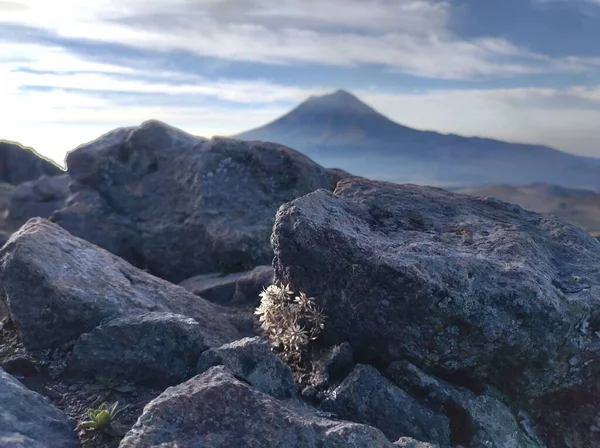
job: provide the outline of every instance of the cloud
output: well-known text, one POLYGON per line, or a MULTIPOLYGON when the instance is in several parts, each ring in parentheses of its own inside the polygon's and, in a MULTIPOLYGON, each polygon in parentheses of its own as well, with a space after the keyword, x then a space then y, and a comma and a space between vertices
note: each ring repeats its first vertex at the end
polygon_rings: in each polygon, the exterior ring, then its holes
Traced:
POLYGON ((503 38, 491 36, 466 39, 456 38, 451 29, 452 10, 450 2, 415 0, 376 0, 367 3, 357 0, 286 0, 276 3, 266 0, 157 0, 150 2, 138 0, 89 0, 83 9, 79 1, 48 2, 44 0, 15 0, 21 7, 2 13, 0 23, 26 24, 54 32, 61 36, 113 43, 160 52, 185 51, 196 55, 267 64, 314 64, 344 67, 378 65, 398 72, 433 78, 454 79, 491 76, 509 76, 560 71, 567 73, 591 71, 599 68, 596 61, 590 65, 584 57, 577 60, 553 60, 520 48, 503 38))

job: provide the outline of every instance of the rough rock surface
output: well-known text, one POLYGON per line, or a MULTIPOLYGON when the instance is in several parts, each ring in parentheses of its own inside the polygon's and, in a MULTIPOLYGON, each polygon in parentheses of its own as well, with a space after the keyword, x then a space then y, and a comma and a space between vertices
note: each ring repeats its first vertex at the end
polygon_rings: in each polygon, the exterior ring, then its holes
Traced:
POLYGON ((528 425, 524 417, 519 424, 510 410, 500 401, 492 397, 484 395, 478 395, 466 389, 453 387, 446 382, 435 378, 421 371, 407 361, 399 361, 391 364, 386 371, 386 375, 399 386, 415 395, 425 397, 429 406, 445 410, 449 416, 454 430, 453 442, 474 448, 484 447, 509 448, 541 448, 545 446, 539 439, 533 428, 528 425))
POLYGON ((455 194, 436 188, 378 182, 355 178, 340 181, 334 193, 319 190, 284 205, 278 211, 272 239, 275 255, 276 280, 316 297, 328 318, 325 339, 332 343, 350 342, 359 362, 386 363, 405 358, 425 370, 434 369, 445 374, 463 375, 471 381, 487 382, 512 397, 524 401, 589 381, 585 374, 598 371, 600 354, 600 244, 582 230, 557 218, 537 214, 497 200, 455 194))
POLYGON ((342 383, 331 394, 323 403, 323 408, 334 413, 341 418, 378 427, 391 441, 403 436, 409 436, 423 441, 449 445, 450 441, 450 430, 448 418, 442 414, 437 414, 423 405, 387 379, 373 367, 368 365, 358 365, 342 383))
POLYGON ((257 337, 253 338, 247 338, 207 350, 200 356, 197 366, 197 373, 202 373, 217 365, 223 365, 238 378, 244 380, 257 389, 276 398, 285 399, 291 397, 298 391, 290 368, 271 350, 269 343, 257 337))
POLYGON ((439 445, 422 442, 416 440, 409 437, 402 437, 393 444, 403 448, 439 448, 439 445))
POLYGON ((26 349, 40 349, 59 346, 114 318, 146 312, 171 312, 193 318, 199 323, 205 333, 205 344, 215 346, 237 339, 239 334, 222 313, 219 307, 179 287, 145 273, 110 253, 70 234, 55 224, 40 218, 33 218, 17 231, 0 251, 0 299, 4 302, 12 320, 19 329, 26 349))
POLYGON ((52 448, 56 447, 73 448, 80 446, 76 435, 74 422, 52 405, 41 395, 28 389, 17 380, 0 368, 0 448, 52 448))
POLYGON ((68 370, 75 375, 85 374, 91 377, 101 376, 107 378, 115 378, 158 387, 178 384, 191 376, 194 372, 197 360, 201 353, 208 348, 202 326, 193 319, 176 314, 156 312, 118 318, 96 328, 89 333, 82 334, 74 346, 68 362, 68 370))
POLYGON ((132 429, 121 442, 120 448, 144 448, 152 446, 175 446, 179 448, 210 447, 289 448, 321 447, 326 448, 395 448, 393 444, 378 430, 369 426, 319 417, 314 410, 278 400, 254 389, 236 378, 223 366, 218 366, 179 385, 169 388, 146 406, 142 415, 132 429))
POLYGON ((33 149, 24 147, 18 144, 6 141, 0 141, 0 182, 3 182, 15 185, 36 179, 43 175, 54 176, 65 173, 57 165, 37 154, 33 149))
POLYGON ((48 218, 57 210, 63 207, 69 194, 69 189, 70 177, 67 173, 62 175, 50 177, 45 175, 36 180, 26 182, 15 187, 11 195, 9 209, 7 219, 7 225, 14 229, 19 228, 31 218, 36 217, 48 218))
POLYGON ((205 139, 193 136, 158 121, 148 121, 137 127, 117 129, 69 153, 66 163, 74 182, 68 206, 54 214, 52 220, 76 235, 106 249, 162 278, 177 283, 196 275, 214 272, 237 272, 272 262, 272 251, 269 241, 274 215, 279 205, 320 188, 330 188, 341 174, 324 168, 295 150, 274 143, 248 142, 226 138, 205 139))
POLYGON ((258 306, 260 302, 259 295, 264 287, 268 286, 273 283, 274 272, 272 266, 259 266, 248 272, 235 273, 224 275, 219 273, 205 274, 193 277, 180 283, 180 285, 197 295, 202 297, 212 302, 224 305, 237 304, 245 304, 254 306, 258 306))

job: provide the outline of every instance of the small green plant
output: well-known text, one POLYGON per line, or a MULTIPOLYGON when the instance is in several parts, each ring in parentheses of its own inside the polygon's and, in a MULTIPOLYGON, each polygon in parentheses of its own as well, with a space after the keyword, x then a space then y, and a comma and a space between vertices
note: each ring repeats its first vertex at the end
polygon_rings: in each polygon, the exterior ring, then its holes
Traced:
POLYGON ((97 407, 88 409, 87 414, 89 420, 84 421, 79 423, 78 429, 101 431, 106 429, 122 411, 128 407, 126 406, 118 408, 118 401, 111 405, 104 402, 97 407))
POLYGON ((115 391, 123 393, 129 393, 134 392, 135 388, 132 384, 125 382, 121 382, 114 377, 106 377, 98 375, 95 377, 96 383, 92 387, 94 391, 99 392, 98 400, 104 400, 110 396, 115 391))
POLYGON ((325 316, 315 303, 315 299, 301 292, 297 297, 288 285, 283 286, 271 285, 260 294, 261 300, 260 306, 256 309, 255 314, 260 316, 261 327, 274 346, 282 349, 284 358, 289 361, 300 361, 310 341, 315 340, 324 328, 325 316))

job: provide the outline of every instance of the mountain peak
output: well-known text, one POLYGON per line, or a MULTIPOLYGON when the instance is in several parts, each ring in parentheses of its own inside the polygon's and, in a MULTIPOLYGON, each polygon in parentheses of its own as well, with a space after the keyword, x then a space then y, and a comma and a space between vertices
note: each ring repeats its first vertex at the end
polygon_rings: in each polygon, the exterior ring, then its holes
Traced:
POLYGON ((300 109, 308 109, 312 110, 316 109, 324 111, 327 110, 342 110, 346 112, 375 114, 378 113, 351 93, 343 89, 339 89, 331 93, 319 96, 311 96, 297 108, 300 109))

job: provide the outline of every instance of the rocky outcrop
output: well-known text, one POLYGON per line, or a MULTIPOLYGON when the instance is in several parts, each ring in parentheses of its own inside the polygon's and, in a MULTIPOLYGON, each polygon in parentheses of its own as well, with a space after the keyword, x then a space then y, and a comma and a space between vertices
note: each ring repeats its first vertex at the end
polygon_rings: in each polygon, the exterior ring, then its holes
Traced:
POLYGON ((117 129, 69 153, 66 163, 74 182, 68 206, 54 214, 52 220, 74 234, 114 253, 135 265, 172 282, 180 282, 195 275, 214 272, 232 273, 270 263, 273 257, 269 242, 274 213, 281 204, 320 188, 330 189, 342 174, 324 169, 297 151, 273 143, 247 142, 225 138, 204 139, 190 135, 158 121, 148 121, 137 127, 117 129))
POLYGON ((205 448, 230 446, 247 447, 273 447, 300 448, 318 446, 330 448, 395 448, 393 444, 377 429, 365 425, 333 420, 318 416, 315 410, 292 402, 283 402, 256 390, 236 378, 223 366, 217 366, 177 386, 169 388, 146 406, 142 415, 132 429, 121 442, 120 448, 138 448, 154 446, 177 446, 181 448, 189 448, 201 446, 205 448))
POLYGON ((18 144, 6 141, 0 141, 0 182, 16 185, 29 181, 35 180, 44 175, 51 176, 55 176, 64 173, 59 167, 47 159, 43 158, 32 149, 24 147, 18 144))
MULTIPOLYGON (((599 440, 593 429, 600 419, 596 378, 600 371, 600 300, 600 247, 597 241, 582 230, 555 217, 541 215, 489 198, 477 198, 455 194, 437 188, 376 182, 358 178, 341 180, 334 193, 321 189, 282 206, 277 213, 272 239, 275 255, 276 280, 317 298, 327 317, 323 344, 351 343, 357 362, 384 365, 403 359, 441 378, 450 378, 479 393, 493 386, 506 398, 512 416, 524 408, 536 423, 546 422, 540 434, 556 448, 570 439, 572 447, 594 446, 599 440)), ((494 402, 475 403, 505 422, 509 415, 494 402)), ((482 433, 493 434, 495 429, 486 426, 482 433)))
MULTIPOLYGON (((192 318, 201 325, 206 346, 216 346, 237 339, 240 335, 226 318, 218 306, 192 294, 185 289, 149 275, 110 253, 70 234, 55 224, 40 218, 33 218, 20 229, 0 251, 0 298, 4 303, 12 320, 19 329, 25 347, 29 349, 41 349, 58 346, 74 339, 115 318, 151 312, 169 312, 192 318)), ((97 332, 105 333, 118 330, 112 325, 97 332)), ((128 326, 120 322, 132 331, 136 326, 131 320, 128 326)))
POLYGON ((0 368, 0 401, 2 410, 0 412, 0 447, 11 448, 52 448, 56 447, 75 448, 80 446, 75 431, 75 422, 49 403, 47 399, 28 389, 10 375, 0 368))
POLYGON ((451 374, 463 373, 472 380, 487 381, 507 392, 531 398, 580 383, 586 365, 600 354, 600 341, 595 333, 600 327, 600 303, 597 299, 600 288, 600 247, 594 239, 580 229, 555 218, 536 214, 493 199, 481 199, 450 193, 437 188, 400 185, 357 179, 340 181, 335 193, 319 190, 282 206, 277 214, 273 237, 277 280, 316 297, 328 317, 328 336, 337 342, 348 341, 359 358, 389 363, 404 357, 419 366, 451 374))
POLYGON ((69 188, 70 178, 68 174, 64 174, 58 176, 50 177, 45 175, 36 180, 26 182, 15 187, 11 195, 7 219, 7 226, 13 229, 17 229, 25 223, 31 218, 36 217, 48 218, 57 210, 63 207, 69 194, 69 188))
POLYGON ((259 296, 262 290, 273 282, 274 272, 272 266, 259 266, 248 272, 233 273, 226 275, 218 273, 206 274, 190 278, 180 283, 180 285, 197 295, 202 297, 212 302, 224 305, 240 305, 244 304, 253 306, 257 306, 260 302, 259 296))

